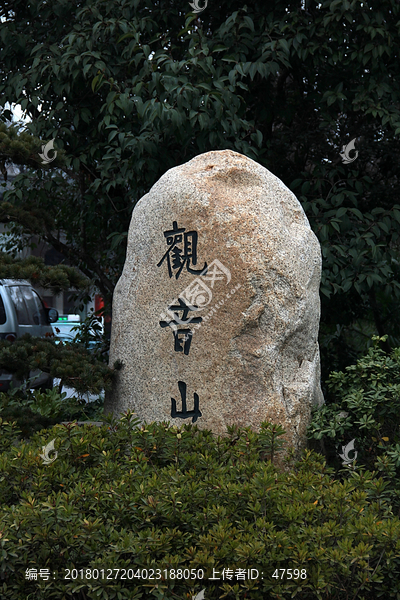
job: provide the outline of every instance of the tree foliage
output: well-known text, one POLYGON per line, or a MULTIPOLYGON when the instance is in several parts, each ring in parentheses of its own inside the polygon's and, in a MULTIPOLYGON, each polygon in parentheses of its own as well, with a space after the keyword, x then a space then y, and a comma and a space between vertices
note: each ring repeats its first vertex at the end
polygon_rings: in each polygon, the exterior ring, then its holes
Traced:
MULTIPOLYGON (((32 162, 32 155, 0 135, 0 157, 13 159, 20 156, 31 169, 17 178, 5 197, 14 229, 38 233, 90 277, 109 300, 123 265, 129 220, 136 203, 166 170, 208 150, 231 148, 260 162, 298 194, 322 247, 324 266, 322 286, 322 348, 326 369, 340 367, 369 339, 368 322, 378 334, 391 333, 386 347, 400 344, 398 264, 400 216, 398 170, 400 120, 399 63, 400 6, 397 0, 349 0, 254 2, 246 4, 238 0, 213 2, 199 15, 192 14, 188 1, 150 0, 145 3, 138 0, 31 1, 6 0, 2 3, 0 29, 0 94, 3 102, 19 103, 31 118, 27 131, 44 143, 54 138, 61 157, 47 165, 32 162), (352 139, 357 138, 358 159, 342 165, 339 150, 352 139), (330 351, 336 340, 338 352, 330 351)), ((21 147, 33 148, 35 143, 17 134, 21 147)))
POLYGON ((8 254, 4 252, 0 252, 0 279, 28 279, 35 285, 51 290, 54 294, 58 294, 63 290, 67 290, 72 287, 81 290, 86 290, 89 284, 89 280, 81 275, 75 268, 62 264, 51 267, 45 265, 43 260, 39 257, 31 256, 25 259, 14 259, 8 254))
POLYGON ((0 369, 5 369, 9 372, 14 374, 19 381, 28 381, 31 372, 39 369, 53 378, 60 378, 60 391, 64 385, 73 388, 79 393, 83 394, 90 392, 97 394, 104 390, 109 390, 114 374, 114 369, 119 369, 120 365, 117 360, 113 369, 99 359, 97 355, 89 352, 81 343, 61 343, 56 344, 53 338, 49 336, 45 339, 32 337, 30 334, 26 334, 12 343, 4 340, 0 340, 0 369))

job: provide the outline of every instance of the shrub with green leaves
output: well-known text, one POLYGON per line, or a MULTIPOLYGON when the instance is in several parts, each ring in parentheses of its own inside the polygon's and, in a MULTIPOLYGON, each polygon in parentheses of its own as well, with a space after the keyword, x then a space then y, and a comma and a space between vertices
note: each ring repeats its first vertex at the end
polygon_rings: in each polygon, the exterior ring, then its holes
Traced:
POLYGON ((23 437, 28 438, 36 432, 64 421, 82 421, 91 420, 95 421, 103 419, 103 409, 104 401, 102 397, 88 403, 84 399, 73 397, 68 398, 65 392, 60 393, 57 388, 45 391, 16 388, 12 388, 6 393, 0 393, 0 418, 9 422, 15 422, 23 437))
POLYGON ((93 355, 97 360, 108 363, 109 361, 109 354, 110 340, 103 328, 100 321, 101 310, 96 312, 92 310, 81 323, 77 326, 72 327, 71 331, 75 334, 73 341, 79 344, 87 350, 91 349, 93 355))
POLYGON ((190 599, 204 588, 204 600, 235 599, 369 600, 400 597, 400 521, 393 513, 385 493, 385 482, 367 471, 352 472, 346 482, 335 481, 322 456, 308 449, 290 471, 278 470, 270 459, 277 455, 283 430, 266 422, 259 433, 232 427, 222 439, 189 423, 177 428, 165 423, 140 425, 131 412, 117 420, 110 420, 102 426, 59 425, 34 435, 28 443, 13 444, 15 433, 9 424, 0 421, 1 438, 10 440, 0 457, 0 595, 3 600, 88 600, 190 599), (26 580, 26 569, 50 569, 50 579, 26 580), (43 450, 53 439, 57 456, 50 464, 44 464, 43 450), (258 578, 236 579, 237 569, 258 569, 258 578), (222 577, 223 570, 231 569, 231 579, 222 577), (196 574, 195 578, 184 577, 185 569, 196 574), (148 579, 137 577, 147 573, 148 579))
POLYGON ((400 347, 387 354, 378 345, 386 341, 387 337, 373 336, 373 345, 365 356, 358 360, 356 364, 346 368, 345 372, 332 372, 327 383, 328 392, 325 405, 318 409, 314 409, 311 423, 308 430, 308 435, 312 446, 323 450, 331 465, 339 469, 341 461, 339 454, 347 443, 354 439, 354 444, 357 455, 354 466, 361 465, 381 472, 395 487, 399 487, 400 463, 400 347))

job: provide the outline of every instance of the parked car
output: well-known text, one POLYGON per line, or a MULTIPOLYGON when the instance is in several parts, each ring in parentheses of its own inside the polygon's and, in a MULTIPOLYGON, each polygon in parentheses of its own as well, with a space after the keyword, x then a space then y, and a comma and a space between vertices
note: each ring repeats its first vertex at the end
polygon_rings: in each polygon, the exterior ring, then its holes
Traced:
POLYGON ((73 343, 74 341, 74 336, 70 334, 60 333, 55 333, 55 337, 54 340, 56 344, 59 344, 60 342, 65 343, 73 343))
MULTIPOLYGON (((0 284, 0 338, 12 342, 27 333, 39 337, 43 337, 47 334, 53 334, 51 323, 58 320, 58 311, 52 308, 47 308, 36 291, 28 281, 23 280, 1 279, 0 284)), ((38 370, 30 373, 30 377, 38 376, 32 384, 33 388, 49 389, 53 386, 53 382, 49 375, 38 370)), ((19 385, 14 376, 3 369, 0 373, 0 391, 7 391, 12 380, 13 385, 19 385)))
MULTIPOLYGON (((65 343, 70 343, 74 341, 79 341, 79 333, 75 328, 81 326, 81 318, 79 314, 70 314, 66 315, 59 315, 57 322, 53 322, 52 326, 56 343, 62 342, 65 343)), ((101 334, 103 333, 103 319, 99 318, 95 329, 91 328, 88 333, 89 339, 86 337, 85 346, 90 352, 95 352, 102 344, 101 334)))
POLYGON ((78 331, 73 328, 81 326, 81 318, 79 314, 67 314, 65 315, 58 315, 57 321, 52 323, 52 328, 54 333, 57 337, 61 337, 64 335, 71 336, 72 340, 76 335, 78 331))

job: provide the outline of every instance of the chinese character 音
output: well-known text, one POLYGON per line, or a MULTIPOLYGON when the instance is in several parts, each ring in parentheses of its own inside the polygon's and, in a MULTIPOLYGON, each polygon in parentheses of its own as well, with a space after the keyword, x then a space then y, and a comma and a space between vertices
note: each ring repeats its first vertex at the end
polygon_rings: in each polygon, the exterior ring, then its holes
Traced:
POLYGON ((188 312, 196 309, 198 307, 188 307, 181 298, 178 299, 179 305, 170 306, 171 309, 175 311, 183 311, 182 318, 178 317, 174 311, 174 319, 168 322, 163 320, 159 322, 160 326, 164 328, 168 326, 172 328, 175 342, 174 345, 174 350, 177 352, 184 352, 185 356, 189 354, 189 350, 192 339, 193 333, 190 329, 181 329, 177 330, 176 326, 178 323, 183 324, 191 322, 192 323, 201 323, 203 319, 200 317, 193 317, 188 319, 188 312), (181 344, 182 342, 178 335, 184 335, 185 344, 183 349, 181 344))

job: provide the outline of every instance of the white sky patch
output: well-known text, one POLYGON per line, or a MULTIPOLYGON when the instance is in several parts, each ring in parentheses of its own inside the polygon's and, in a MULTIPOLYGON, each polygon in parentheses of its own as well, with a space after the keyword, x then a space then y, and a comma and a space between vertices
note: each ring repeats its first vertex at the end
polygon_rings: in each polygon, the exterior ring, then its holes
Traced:
POLYGON ((24 113, 20 105, 19 104, 15 104, 11 105, 7 102, 4 107, 6 109, 10 109, 13 114, 13 120, 12 118, 13 123, 21 122, 26 123, 31 121, 31 119, 25 114, 24 113))

